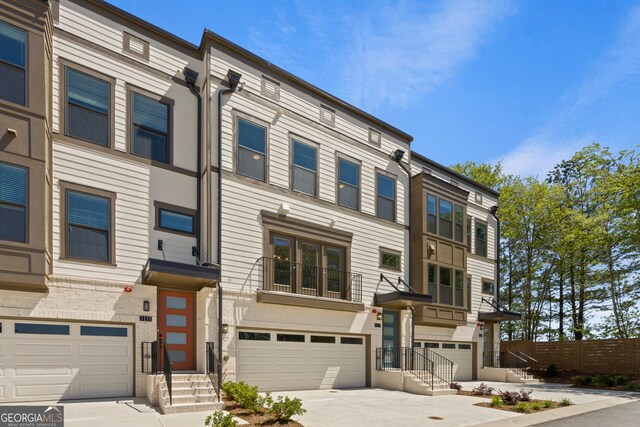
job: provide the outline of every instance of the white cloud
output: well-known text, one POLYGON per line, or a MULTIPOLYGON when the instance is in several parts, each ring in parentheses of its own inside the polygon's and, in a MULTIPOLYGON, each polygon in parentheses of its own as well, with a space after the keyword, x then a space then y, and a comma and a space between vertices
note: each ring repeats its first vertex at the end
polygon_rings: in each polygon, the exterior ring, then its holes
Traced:
POLYGON ((351 43, 347 44, 341 52, 345 57, 342 80, 348 84, 348 99, 368 110, 376 110, 380 105, 406 106, 416 98, 451 78, 459 68, 474 57, 478 47, 497 23, 513 11, 512 5, 505 1, 469 1, 455 0, 441 3, 427 10, 428 4, 422 3, 418 6, 403 4, 373 5, 370 10, 347 17, 351 35, 351 43))

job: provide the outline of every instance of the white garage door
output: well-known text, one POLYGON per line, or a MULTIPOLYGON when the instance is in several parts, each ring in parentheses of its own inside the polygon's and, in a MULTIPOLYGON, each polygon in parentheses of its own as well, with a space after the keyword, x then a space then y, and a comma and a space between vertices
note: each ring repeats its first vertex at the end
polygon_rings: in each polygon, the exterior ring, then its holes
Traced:
POLYGON ((132 396, 133 392, 133 333, 131 326, 119 325, 37 321, 0 319, 0 402, 7 402, 91 398, 132 396))
POLYGON ((454 363, 454 380, 459 381, 469 381, 473 379, 473 347, 471 342, 444 342, 430 341, 428 342, 421 342, 422 346, 426 347, 454 363))
POLYGON ((271 391, 363 387, 366 383, 365 368, 365 337, 324 334, 302 333, 286 331, 257 331, 246 330, 238 332, 237 347, 237 379, 258 387, 262 391, 271 391))

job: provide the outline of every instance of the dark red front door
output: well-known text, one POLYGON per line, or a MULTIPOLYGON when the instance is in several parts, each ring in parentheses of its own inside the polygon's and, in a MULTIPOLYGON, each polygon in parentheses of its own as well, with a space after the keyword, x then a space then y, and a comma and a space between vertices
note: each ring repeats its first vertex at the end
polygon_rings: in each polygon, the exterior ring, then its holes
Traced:
MULTIPOLYGON (((173 370, 195 370, 194 351, 194 294, 184 292, 163 290, 159 290, 158 295, 158 327, 161 335, 163 346, 166 342, 167 349, 172 363, 173 370)), ((161 368, 164 366, 164 349, 160 348, 161 368)))

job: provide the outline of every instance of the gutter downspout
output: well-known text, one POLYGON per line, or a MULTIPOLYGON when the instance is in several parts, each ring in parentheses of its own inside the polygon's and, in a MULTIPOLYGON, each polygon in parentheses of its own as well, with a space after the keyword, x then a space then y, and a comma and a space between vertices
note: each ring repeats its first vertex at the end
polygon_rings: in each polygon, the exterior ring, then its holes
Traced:
POLYGON ((498 207, 499 206, 495 205, 490 208, 490 212, 495 219, 497 223, 497 234, 496 257, 497 276, 496 279, 496 297, 499 303, 500 301, 500 272, 501 267, 500 262, 501 251, 500 224, 500 220, 497 215, 498 207))
POLYGON ((197 100, 197 171, 196 169, 197 189, 196 226, 197 227, 196 240, 196 261, 199 266, 201 263, 200 257, 201 249, 201 232, 202 228, 201 219, 202 196, 201 192, 202 182, 202 124, 202 99, 200 94, 196 89, 195 84, 198 76, 197 72, 188 68, 185 68, 184 73, 186 82, 190 92, 196 96, 197 100))
MULTIPOLYGON (((226 89, 222 89, 218 91, 217 116, 217 173, 218 175, 217 186, 217 263, 221 272, 222 268, 221 262, 222 256, 221 232, 222 230, 222 211, 221 207, 222 203, 222 166, 221 162, 222 152, 222 95, 235 92, 238 86, 241 75, 230 70, 226 73, 230 88, 226 89)), ((217 396, 220 403, 220 398, 222 379, 222 332, 223 318, 222 314, 223 302, 223 290, 220 282, 218 282, 218 359, 217 363, 218 379, 217 396)))

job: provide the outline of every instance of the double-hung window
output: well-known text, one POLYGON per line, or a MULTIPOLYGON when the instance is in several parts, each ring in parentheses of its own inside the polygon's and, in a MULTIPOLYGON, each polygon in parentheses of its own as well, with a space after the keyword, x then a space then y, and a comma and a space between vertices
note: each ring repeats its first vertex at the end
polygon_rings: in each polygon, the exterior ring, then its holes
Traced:
POLYGON ((360 165, 356 163, 339 157, 338 162, 338 204, 352 209, 359 210, 360 204, 360 165))
POLYGON ((464 234, 463 235, 464 219, 464 215, 462 206, 454 205, 454 236, 455 240, 459 242, 463 242, 464 234))
POLYGON ((262 181, 266 181, 266 159, 267 137, 267 128, 242 118, 238 117, 237 122, 237 173, 243 175, 262 181))
POLYGON ((376 174, 377 184, 377 207, 376 211, 379 218, 383 218, 391 221, 395 221, 396 217, 395 201, 396 197, 396 181, 392 178, 391 178, 379 172, 376 174))
POLYGON ((487 255, 487 224, 477 221, 476 222, 475 247, 475 254, 486 257, 487 255))
POLYGON ((472 218, 468 216, 467 221, 467 228, 466 232, 467 240, 466 242, 467 246, 467 252, 470 253, 472 252, 471 246, 472 242, 471 238, 472 234, 472 218))
POLYGON ((27 61, 26 57, 27 43, 27 32, 0 21, 0 98, 21 105, 26 105, 26 73, 27 61))
POLYGON ((437 234, 437 197, 433 195, 428 195, 427 202, 427 231, 430 233, 437 234))
POLYGON ((439 199, 439 234, 443 237, 452 238, 452 203, 443 199, 439 199))
POLYGON ((109 146, 110 134, 110 83, 66 67, 66 98, 67 102, 66 117, 66 134, 70 136, 85 140, 105 147, 109 146))
POLYGON ((140 94, 135 92, 131 92, 132 110, 132 145, 131 149, 132 153, 153 160, 164 163, 170 163, 170 105, 166 103, 140 94))
POLYGON ((109 197, 104 197, 84 192, 66 189, 66 258, 89 260, 108 263, 112 262, 112 237, 113 233, 112 226, 112 204, 113 200, 109 197))
POLYGON ((317 197, 317 163, 318 151, 317 147, 311 145, 294 139, 292 143, 293 154, 292 159, 292 189, 296 191, 317 197))
POLYGON ((28 170, 25 168, 0 162, 0 240, 13 241, 15 242, 26 243, 27 220, 27 192, 28 170))

